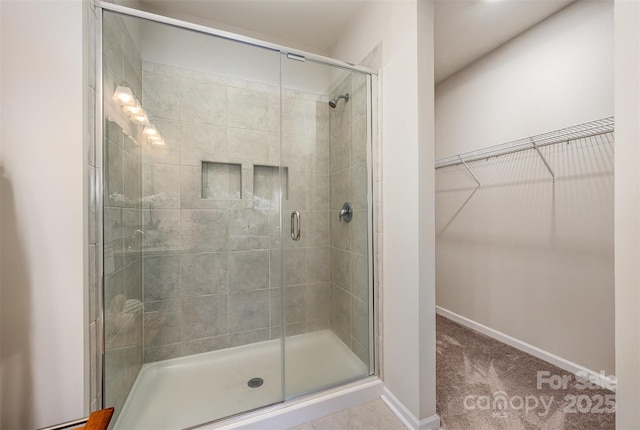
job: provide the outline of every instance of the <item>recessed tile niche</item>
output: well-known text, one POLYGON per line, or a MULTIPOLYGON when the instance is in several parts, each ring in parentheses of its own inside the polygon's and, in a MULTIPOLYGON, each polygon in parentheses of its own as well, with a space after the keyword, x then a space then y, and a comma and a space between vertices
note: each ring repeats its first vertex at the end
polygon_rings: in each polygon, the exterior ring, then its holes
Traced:
MULTIPOLYGON (((202 198, 212 200, 235 200, 242 199, 242 168, 241 164, 218 162, 206 162, 202 161, 202 198)), ((254 201, 257 207, 278 207, 280 185, 279 166, 253 165, 253 193, 254 201)), ((283 198, 288 200, 288 168, 283 166, 283 198)))
POLYGON ((202 162, 202 198, 216 200, 233 200, 242 198, 241 164, 237 164, 214 162, 202 162))
MULTIPOLYGON (((259 207, 277 207, 279 203, 280 179, 278 166, 254 165, 253 179, 254 189, 254 202, 259 207)), ((288 168, 283 166, 283 198, 288 200, 288 168)))

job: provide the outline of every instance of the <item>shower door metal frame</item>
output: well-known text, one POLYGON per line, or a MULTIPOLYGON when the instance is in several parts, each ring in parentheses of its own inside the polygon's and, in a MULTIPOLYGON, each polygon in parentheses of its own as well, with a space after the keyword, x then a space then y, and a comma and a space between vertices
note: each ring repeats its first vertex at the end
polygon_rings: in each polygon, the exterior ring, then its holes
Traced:
POLYGON ((377 375, 379 371, 376 364, 378 360, 377 354, 381 354, 376 341, 376 334, 375 319, 379 304, 375 301, 375 296, 378 268, 378 264, 382 265, 382 261, 376 261, 376 255, 382 256, 382 249, 377 249, 379 245, 375 239, 376 221, 374 207, 382 203, 380 197, 375 194, 375 183, 378 172, 378 155, 374 156, 374 151, 379 154, 378 127, 378 89, 379 82, 377 74, 367 74, 367 81, 368 88, 367 95, 367 104, 368 108, 367 123, 367 200, 368 242, 369 301, 368 305, 369 313, 369 365, 370 375, 377 375))
POLYGON ((377 74, 377 72, 366 67, 352 64, 327 57, 294 49, 280 45, 229 32, 160 15, 103 1, 96 0, 95 6, 99 9, 106 10, 159 23, 165 24, 214 36, 274 51, 285 54, 289 54, 311 60, 315 62, 329 65, 352 71, 373 75, 377 74))
MULTIPOLYGON (((105 360, 106 342, 104 333, 105 327, 104 302, 104 147, 103 92, 103 12, 96 4, 95 47, 95 59, 96 75, 95 84, 96 88, 94 117, 95 131, 95 182, 96 242, 96 281, 96 310, 97 314, 95 346, 98 358, 96 363, 97 409, 104 409, 105 373, 105 360)), ((90 356, 90 360, 95 359, 90 356)), ((94 340, 90 338, 90 342, 94 340)))
MULTIPOLYGON (((374 290, 377 280, 375 274, 374 265, 376 257, 380 253, 374 240, 375 234, 374 203, 380 203, 374 192, 375 179, 378 166, 374 166, 374 161, 373 151, 378 149, 378 107, 379 83, 378 72, 369 68, 302 51, 225 31, 99 0, 95 0, 94 4, 97 16, 95 46, 96 90, 95 116, 96 162, 96 226, 96 238, 99 245, 96 250, 97 266, 97 306, 98 318, 96 330, 96 340, 97 354, 100 358, 96 364, 96 376, 99 381, 98 408, 104 408, 104 371, 105 349, 104 324, 104 248, 103 214, 104 208, 104 153, 104 134, 103 101, 104 97, 103 78, 103 11, 109 11, 132 17, 193 31, 285 54, 289 54, 321 64, 367 75, 367 104, 368 108, 367 121, 367 221, 369 225, 367 231, 368 244, 369 314, 369 376, 379 374, 376 355, 381 353, 375 340, 375 327, 374 320, 376 307, 374 290)), ((344 381, 335 385, 339 386, 354 381, 344 381)), ((283 403, 287 399, 283 395, 283 403)), ((358 380, 368 377, 364 376, 358 380)))

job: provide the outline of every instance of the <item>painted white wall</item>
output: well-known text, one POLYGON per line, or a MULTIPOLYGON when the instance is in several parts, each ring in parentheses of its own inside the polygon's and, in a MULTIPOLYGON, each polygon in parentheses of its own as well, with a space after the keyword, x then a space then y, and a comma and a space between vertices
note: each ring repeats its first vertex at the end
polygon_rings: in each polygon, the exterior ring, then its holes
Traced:
POLYGON ((66 1, 1 1, 1 138, 1 231, 0 262, 2 269, 0 287, 0 379, 1 400, 0 427, 4 429, 35 428, 80 417, 83 413, 84 401, 83 234, 83 182, 82 103, 83 87, 82 38, 83 8, 80 0, 66 1))
MULTIPOLYGON (((141 42, 141 55, 144 60, 229 77, 276 86, 280 85, 280 53, 278 52, 186 30, 182 30, 160 24, 143 21, 140 28, 141 42)), ((329 68, 309 65, 304 74, 288 77, 287 84, 288 88, 306 91, 316 94, 322 94, 328 90, 332 81, 329 68)))
POLYGON ((611 1, 578 1, 523 34, 505 45, 437 85, 436 90, 436 158, 442 157, 506 142, 613 115, 613 9, 611 1))
MULTIPOLYGON (((188 13, 178 10, 172 6, 170 1, 166 2, 152 2, 146 1, 143 3, 138 1, 136 6, 134 2, 126 0, 116 0, 115 3, 125 6, 132 7, 144 10, 148 12, 170 17, 192 23, 194 23, 255 39, 303 51, 325 56, 328 55, 325 49, 315 45, 305 43, 298 39, 294 40, 259 32, 251 29, 229 24, 220 20, 211 19, 198 14, 188 13)), ((283 4, 287 1, 295 3, 299 0, 283 0, 283 4)), ((262 18, 266 20, 270 18, 266 16, 262 18)))
POLYGON ((420 352, 420 418, 432 417, 435 413, 434 406, 436 402, 436 342, 435 312, 436 300, 435 289, 436 281, 435 258, 435 173, 432 167, 435 162, 435 100, 434 17, 434 3, 430 1, 418 1, 418 120, 419 142, 419 182, 417 198, 419 202, 419 287, 419 308, 420 352))
POLYGON ((615 95, 616 137, 615 172, 615 276, 616 280, 615 309, 616 375, 618 379, 617 396, 616 428, 620 430, 640 429, 640 311, 640 222, 640 149, 638 145, 640 138, 640 47, 640 3, 636 1, 616 0, 615 5, 615 62, 616 72, 615 95))
POLYGON ((384 226, 383 273, 384 356, 383 360, 385 385, 400 402, 419 420, 435 415, 435 362, 429 349, 435 345, 433 306, 434 241, 428 239, 433 233, 433 222, 427 212, 433 212, 433 185, 431 174, 433 153, 433 133, 428 129, 433 119, 429 114, 429 105, 433 105, 433 45, 428 40, 433 37, 432 2, 426 1, 418 8, 418 1, 378 1, 366 3, 333 50, 330 56, 349 62, 358 63, 381 41, 383 50, 382 87, 383 112, 382 119, 383 222, 384 226), (419 126, 423 121, 424 129, 419 126))
MULTIPOLYGON (((437 302, 439 306, 592 370, 614 373, 613 167, 611 147, 595 146, 596 151, 574 147, 545 148, 559 176, 555 186, 534 152, 473 164, 484 185, 473 194, 474 183, 461 169, 449 168, 437 171, 437 302)), ((573 4, 467 68, 436 86, 436 153, 439 158, 613 115, 613 3, 581 1, 573 4)))
POLYGON ((204 72, 243 79, 273 85, 279 85, 279 53, 254 47, 190 31, 144 21, 141 27, 141 55, 144 60, 204 72))

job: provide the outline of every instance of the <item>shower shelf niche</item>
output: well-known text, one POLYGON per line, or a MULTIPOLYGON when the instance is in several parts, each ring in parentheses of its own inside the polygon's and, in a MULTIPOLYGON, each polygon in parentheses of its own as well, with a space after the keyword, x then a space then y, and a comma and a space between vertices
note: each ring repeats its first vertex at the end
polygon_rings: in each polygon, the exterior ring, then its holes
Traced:
MULTIPOLYGON (((256 202, 267 202, 273 205, 277 205, 278 199, 278 195, 280 188, 280 166, 260 165, 256 164, 253 168, 253 188, 254 198, 256 202)), ((288 167, 282 167, 283 180, 282 189, 283 199, 288 200, 288 167)))
POLYGON ((242 193, 241 164, 237 164, 217 162, 206 162, 202 161, 202 198, 213 200, 237 200, 242 198, 242 193))

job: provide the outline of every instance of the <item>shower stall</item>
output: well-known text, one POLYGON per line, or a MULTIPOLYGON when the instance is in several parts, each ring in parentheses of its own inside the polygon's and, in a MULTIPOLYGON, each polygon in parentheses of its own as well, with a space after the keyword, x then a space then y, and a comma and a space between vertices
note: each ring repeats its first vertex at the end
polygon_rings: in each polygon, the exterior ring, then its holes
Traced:
POLYGON ((376 75, 369 70, 189 24, 106 3, 102 7, 98 63, 102 78, 102 103, 99 108, 102 140, 102 169, 98 183, 102 193, 102 296, 104 324, 103 406, 116 406, 115 429, 172 429, 193 427, 374 375, 372 243, 372 111, 376 75))

